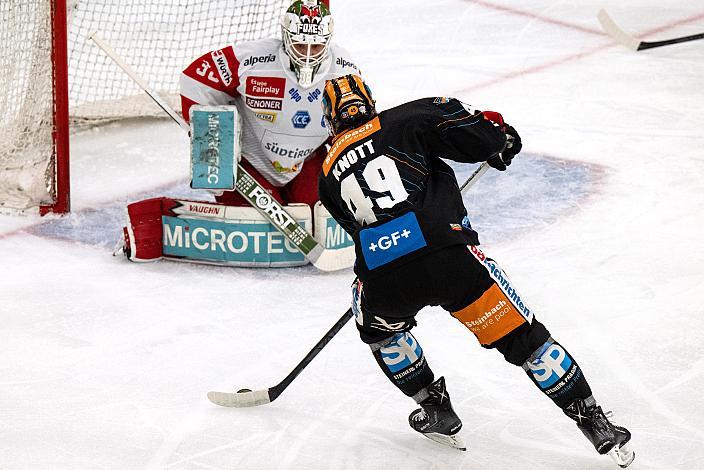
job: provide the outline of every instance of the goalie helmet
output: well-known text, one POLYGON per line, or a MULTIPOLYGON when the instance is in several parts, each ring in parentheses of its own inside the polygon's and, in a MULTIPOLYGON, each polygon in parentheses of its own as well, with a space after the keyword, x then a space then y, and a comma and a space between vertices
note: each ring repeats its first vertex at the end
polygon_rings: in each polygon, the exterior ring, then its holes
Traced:
POLYGON ((351 74, 327 81, 322 96, 322 103, 325 122, 330 133, 334 137, 344 132, 357 127, 372 119, 377 113, 370 89, 359 76, 351 74))
POLYGON ((327 5, 319 0, 296 0, 287 10, 281 20, 281 24, 284 48, 298 79, 300 85, 306 87, 312 84, 314 75, 322 62, 328 57, 331 36, 333 32, 333 20, 327 5))

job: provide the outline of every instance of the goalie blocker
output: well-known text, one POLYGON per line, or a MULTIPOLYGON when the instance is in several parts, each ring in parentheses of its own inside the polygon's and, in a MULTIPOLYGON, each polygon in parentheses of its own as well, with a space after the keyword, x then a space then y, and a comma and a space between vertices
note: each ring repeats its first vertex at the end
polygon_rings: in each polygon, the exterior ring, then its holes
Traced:
MULTIPOLYGON (((277 267, 300 266, 309 263, 303 254, 254 208, 159 197, 136 202, 128 205, 128 225, 123 228, 124 236, 123 252, 130 261, 145 262, 166 259, 208 264, 255 267, 277 267)), ((305 204, 293 204, 286 207, 287 212, 310 233, 315 225, 314 238, 328 250, 343 250, 354 245, 352 240, 321 204, 316 203, 311 217, 311 208, 305 204)))

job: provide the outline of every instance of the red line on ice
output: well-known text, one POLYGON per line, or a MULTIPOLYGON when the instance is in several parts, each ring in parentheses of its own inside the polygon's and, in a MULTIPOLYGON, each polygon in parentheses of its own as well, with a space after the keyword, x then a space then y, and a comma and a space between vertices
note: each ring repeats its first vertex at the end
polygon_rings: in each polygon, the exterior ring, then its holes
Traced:
MULTIPOLYGON (((470 92, 524 76, 539 72, 590 56, 609 48, 617 46, 612 41, 594 48, 571 55, 551 60, 547 62, 533 66, 499 75, 491 79, 480 82, 455 92, 457 94, 470 92)), ((700 19, 704 19, 704 11, 693 15, 646 31, 637 35, 637 37, 643 37, 655 33, 664 31, 680 25, 692 22, 700 19)), ((488 6, 492 5, 479 0, 466 0, 475 3, 488 6)), ((504 8, 507 10, 513 11, 512 9, 504 8)), ((535 16, 541 20, 543 18, 535 16)))
POLYGON ((561 26, 587 33, 601 36, 605 36, 607 34, 598 28, 591 28, 568 22, 544 16, 536 13, 520 10, 510 7, 495 4, 483 1, 484 0, 466 0, 466 1, 497 10, 538 20, 543 22, 561 26))

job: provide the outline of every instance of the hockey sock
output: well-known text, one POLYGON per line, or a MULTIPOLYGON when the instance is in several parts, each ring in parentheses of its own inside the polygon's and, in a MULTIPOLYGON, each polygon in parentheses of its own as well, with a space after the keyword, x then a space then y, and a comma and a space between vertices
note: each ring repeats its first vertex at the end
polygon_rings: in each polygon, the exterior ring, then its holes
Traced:
POLYGON ((374 356, 380 367, 391 381, 397 387, 406 395, 413 398, 419 403, 429 395, 425 388, 434 381, 434 375, 428 364, 421 348, 413 335, 409 332, 400 332, 386 340, 370 345, 374 356))
POLYGON ((551 337, 536 350, 522 366, 532 380, 542 392, 552 399, 561 409, 576 399, 585 399, 592 395, 590 387, 577 363, 562 346, 551 337))

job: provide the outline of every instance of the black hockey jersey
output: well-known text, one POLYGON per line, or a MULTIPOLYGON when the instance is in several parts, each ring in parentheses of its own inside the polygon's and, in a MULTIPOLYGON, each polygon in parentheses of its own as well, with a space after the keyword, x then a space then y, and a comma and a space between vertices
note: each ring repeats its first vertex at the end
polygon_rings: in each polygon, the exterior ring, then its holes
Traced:
POLYGON ((328 152, 319 180, 319 199, 338 222, 354 239, 357 257, 355 271, 361 280, 372 278, 410 260, 447 246, 458 244, 479 244, 477 234, 470 226, 454 172, 441 158, 470 163, 482 162, 502 151, 506 144, 506 135, 478 111, 455 99, 447 98, 424 98, 384 111, 370 121, 337 137, 328 152))

